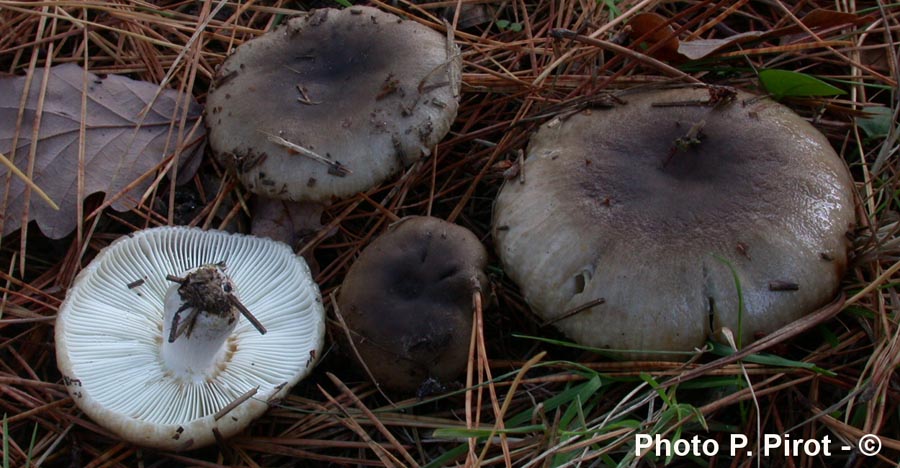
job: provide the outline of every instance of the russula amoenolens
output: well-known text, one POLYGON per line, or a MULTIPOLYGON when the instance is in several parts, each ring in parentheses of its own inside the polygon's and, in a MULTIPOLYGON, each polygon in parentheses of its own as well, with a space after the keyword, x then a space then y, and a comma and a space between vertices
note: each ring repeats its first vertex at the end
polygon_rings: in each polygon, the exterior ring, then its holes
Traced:
POLYGON ((197 448, 238 433, 309 372, 320 353, 324 338, 324 311, 318 289, 305 262, 283 244, 268 239, 181 227, 166 227, 142 230, 116 241, 102 251, 78 276, 59 310, 55 332, 58 365, 66 385, 77 405, 93 419, 125 440, 141 445, 175 451, 197 448))
POLYGON ((400 220, 368 246, 349 270, 340 289, 338 305, 353 339, 353 344, 377 383, 386 388, 403 392, 415 391, 429 377, 445 384, 458 377, 466 366, 472 326, 473 293, 486 287, 486 277, 483 271, 487 261, 486 251, 475 235, 463 227, 433 217, 408 217, 400 220))
POLYGON ((701 346, 722 327, 728 327, 742 343, 774 330, 827 303, 836 293, 847 263, 848 247, 846 232, 854 223, 853 184, 845 167, 824 136, 791 110, 770 100, 722 88, 688 87, 620 94, 621 101, 607 109, 594 109, 548 122, 531 138, 524 167, 525 182, 506 181, 494 208, 493 237, 506 273, 519 285, 532 310, 579 343, 602 348, 649 351, 688 351, 701 346), (731 267, 738 278, 743 304, 739 331, 739 291, 731 267))
POLYGON ((234 169, 246 188, 262 197, 257 203, 277 204, 277 208, 261 207, 256 210, 275 213, 278 220, 254 219, 254 232, 292 243, 291 227, 303 231, 300 213, 307 212, 283 201, 302 201, 316 224, 323 204, 368 190, 427 153, 448 131, 456 114, 461 63, 457 47, 444 35, 419 24, 373 8, 356 6, 342 10, 322 9, 288 20, 286 24, 237 48, 218 70, 215 85, 206 102, 210 145, 218 159, 234 169))

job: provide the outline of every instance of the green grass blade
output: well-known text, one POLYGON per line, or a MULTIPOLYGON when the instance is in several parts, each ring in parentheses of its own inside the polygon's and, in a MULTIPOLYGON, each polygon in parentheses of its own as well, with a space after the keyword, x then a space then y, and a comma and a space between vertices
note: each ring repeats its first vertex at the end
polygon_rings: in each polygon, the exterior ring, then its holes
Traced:
POLYGON ((741 282, 736 270, 730 262, 726 259, 714 254, 714 258, 725 265, 730 271, 737 291, 738 307, 738 327, 735 339, 737 348, 741 350, 742 344, 742 330, 744 310, 744 306, 741 282))
POLYGON ((26 457, 26 461, 25 468, 29 468, 31 466, 34 447, 35 447, 38 430, 39 427, 37 423, 35 423, 31 439, 29 445, 26 457))
MULTIPOLYGON (((586 382, 570 388, 544 401, 543 406, 546 411, 552 411, 578 398, 582 401, 586 401, 600 389, 602 385, 600 377, 596 375, 586 382)), ((532 419, 532 410, 526 410, 516 415, 509 419, 506 425, 513 427, 520 426, 532 419)))
POLYGON ((542 423, 536 425, 531 425, 501 429, 492 429, 494 428, 482 429, 452 428, 438 428, 433 433, 433 438, 446 438, 450 439, 459 438, 465 439, 470 438, 486 438, 492 435, 505 434, 513 435, 518 434, 526 434, 547 429, 542 423))
MULTIPOLYGON (((810 363, 783 358, 779 356, 768 354, 751 354, 742 359, 741 361, 778 367, 797 368, 808 370, 824 375, 833 377, 837 375, 836 373, 819 367, 814 364, 810 363)), ((722 344, 712 342, 708 344, 712 347, 710 352, 717 355, 726 356, 733 354, 734 350, 722 344)))
POLYGON ((613 359, 622 359, 621 354, 630 353, 638 353, 648 355, 652 355, 656 354, 663 355, 678 355, 691 356, 698 353, 694 351, 661 351, 639 350, 599 348, 582 345, 566 341, 528 335, 516 334, 512 334, 513 337, 533 340, 550 344, 588 351, 613 359))

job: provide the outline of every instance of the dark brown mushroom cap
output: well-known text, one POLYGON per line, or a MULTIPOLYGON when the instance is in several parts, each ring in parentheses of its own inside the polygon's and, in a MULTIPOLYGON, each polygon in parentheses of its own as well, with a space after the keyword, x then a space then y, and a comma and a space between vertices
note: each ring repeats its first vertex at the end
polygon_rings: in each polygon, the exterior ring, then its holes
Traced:
POLYGON ((532 137, 524 166, 525 184, 508 180, 495 203, 493 235, 506 272, 517 282, 530 306, 547 321, 597 299, 604 302, 555 324, 579 344, 616 349, 686 351, 703 345, 706 339, 725 326, 738 335, 739 294, 731 267, 739 279, 743 303, 742 340, 747 344, 757 333, 768 333, 823 305, 835 295, 846 266, 848 245, 845 233, 854 224, 853 186, 845 166, 822 134, 788 108, 771 101, 739 92, 735 100, 708 106, 710 90, 695 87, 626 94, 612 109, 596 109, 548 122, 532 137), (688 142, 700 127, 699 142, 688 142))
POLYGON ((354 339, 354 345, 379 384, 387 388, 403 392, 414 391, 429 377, 443 382, 453 381, 466 367, 472 325, 473 295, 476 288, 485 289, 486 278, 483 272, 487 259, 486 251, 475 235, 463 227, 433 217, 409 217, 400 221, 368 246, 349 270, 341 287, 338 304, 354 339))
POLYGON ((211 148, 221 161, 236 168, 244 184, 255 193, 281 199, 321 201, 348 196, 372 187, 422 156, 446 134, 456 114, 461 62, 455 45, 442 34, 417 23, 370 7, 354 7, 341 10, 323 9, 288 20, 286 25, 239 46, 217 72, 215 89, 207 97, 207 118, 211 148), (325 164, 299 152, 289 144, 300 146, 326 159, 325 164))

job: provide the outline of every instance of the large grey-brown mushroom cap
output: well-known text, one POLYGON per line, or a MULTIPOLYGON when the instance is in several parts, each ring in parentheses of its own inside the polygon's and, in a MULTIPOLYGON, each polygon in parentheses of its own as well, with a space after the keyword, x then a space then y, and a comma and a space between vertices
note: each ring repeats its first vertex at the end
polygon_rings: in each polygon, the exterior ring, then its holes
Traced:
POLYGON ((353 338, 354 345, 377 382, 384 387, 399 391, 414 391, 429 377, 443 382, 452 381, 465 369, 472 327, 473 292, 486 287, 486 278, 483 271, 487 261, 487 253, 477 237, 466 228, 432 217, 408 217, 400 221, 368 246, 349 270, 341 287, 338 303, 353 338))
POLYGON ((370 7, 354 7, 341 10, 323 9, 288 20, 286 25, 238 47, 217 72, 216 85, 207 100, 210 145, 219 159, 235 167, 244 184, 255 193, 281 199, 321 201, 349 196, 374 186, 422 156, 446 134, 456 114, 461 61, 456 47, 446 36, 417 23, 370 7))
POLYGON ((519 286, 533 310, 579 343, 613 349, 683 351, 702 346, 706 339, 725 326, 738 335, 739 297, 743 300, 741 336, 745 344, 757 334, 770 332, 827 303, 836 293, 847 262, 848 243, 845 234, 854 221, 853 184, 844 165, 824 136, 787 107, 740 92, 735 100, 707 106, 711 91, 698 87, 623 94, 624 102, 609 109, 595 109, 548 122, 532 137, 524 166, 525 182, 508 181, 499 194, 494 211, 493 234, 505 271, 519 286), (563 315, 593 301, 603 302, 564 319, 563 315))

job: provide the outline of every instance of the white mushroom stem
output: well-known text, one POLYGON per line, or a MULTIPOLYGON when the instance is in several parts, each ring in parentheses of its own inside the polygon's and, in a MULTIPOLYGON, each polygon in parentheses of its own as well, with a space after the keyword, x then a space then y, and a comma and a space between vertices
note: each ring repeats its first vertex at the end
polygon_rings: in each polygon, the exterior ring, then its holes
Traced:
POLYGON ((189 273, 184 279, 170 277, 175 283, 168 288, 164 301, 164 315, 161 346, 161 356, 165 367, 179 379, 197 382, 214 376, 226 358, 227 350, 226 342, 238 323, 240 311, 228 297, 234 297, 233 285, 219 266, 213 265, 201 267, 189 273), (223 307, 195 307, 190 305, 199 302, 223 307), (189 293, 185 287, 192 288, 189 293), (196 296, 201 296, 200 302, 196 296))

